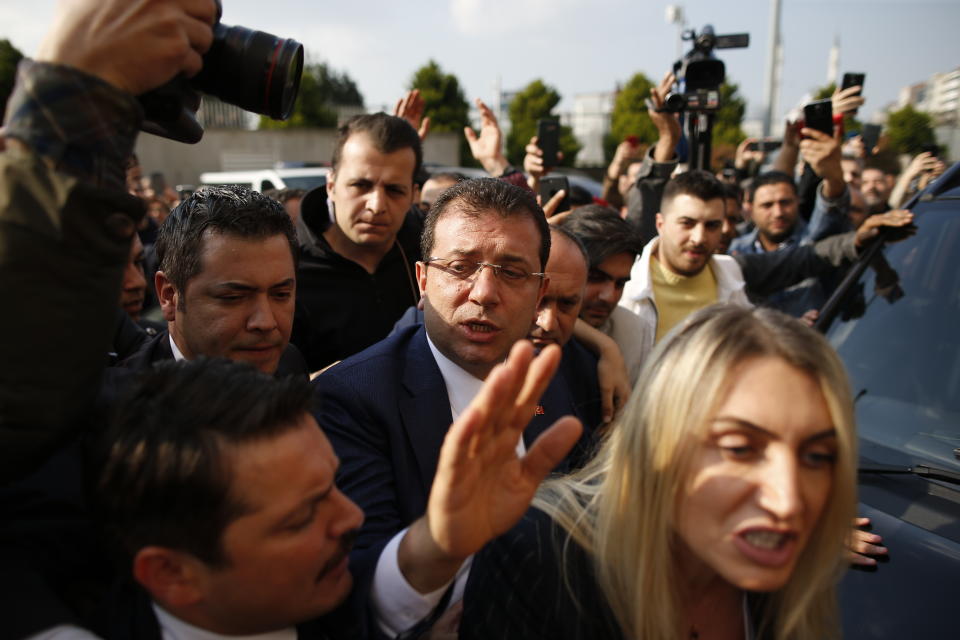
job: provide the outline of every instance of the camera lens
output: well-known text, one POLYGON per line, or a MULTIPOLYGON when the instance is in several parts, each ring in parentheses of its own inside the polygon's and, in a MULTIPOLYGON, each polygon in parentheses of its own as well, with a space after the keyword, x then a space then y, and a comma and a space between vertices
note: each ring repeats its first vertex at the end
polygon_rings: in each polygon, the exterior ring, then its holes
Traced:
POLYGON ((241 27, 218 24, 214 29, 214 42, 204 58, 202 71, 191 81, 195 88, 241 108, 276 119, 284 119, 290 115, 298 92, 304 57, 302 44, 290 39, 282 39, 270 34, 241 27))

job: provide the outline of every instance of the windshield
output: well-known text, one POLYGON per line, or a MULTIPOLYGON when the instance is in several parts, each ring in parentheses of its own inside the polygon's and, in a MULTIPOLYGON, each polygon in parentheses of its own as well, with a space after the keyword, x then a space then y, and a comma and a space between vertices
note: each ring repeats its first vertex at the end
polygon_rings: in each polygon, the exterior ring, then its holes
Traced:
POLYGON ((287 189, 302 189, 308 191, 316 187, 322 186, 326 184, 326 175, 314 175, 312 176, 299 176, 295 177, 285 176, 282 178, 287 189))
POLYGON ((917 218, 918 234, 900 243, 890 244, 878 253, 856 286, 848 292, 839 316, 826 335, 846 363, 855 400, 862 457, 873 462, 894 465, 922 464, 960 470, 960 283, 960 200, 947 200, 924 205, 917 218))

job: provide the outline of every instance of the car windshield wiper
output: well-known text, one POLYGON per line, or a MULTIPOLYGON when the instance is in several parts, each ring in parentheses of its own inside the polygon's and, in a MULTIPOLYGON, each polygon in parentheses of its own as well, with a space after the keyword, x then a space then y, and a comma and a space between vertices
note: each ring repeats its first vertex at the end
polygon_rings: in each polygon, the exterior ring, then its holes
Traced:
POLYGON ((918 465, 911 467, 907 467, 893 466, 889 467, 883 466, 860 466, 857 473, 866 474, 906 474, 919 476, 943 481, 955 484, 960 484, 960 472, 923 465, 918 465))

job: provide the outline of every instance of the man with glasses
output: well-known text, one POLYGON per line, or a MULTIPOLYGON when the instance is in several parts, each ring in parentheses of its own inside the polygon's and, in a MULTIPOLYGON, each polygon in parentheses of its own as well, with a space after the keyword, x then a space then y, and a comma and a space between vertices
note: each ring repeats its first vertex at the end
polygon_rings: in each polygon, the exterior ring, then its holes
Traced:
MULTIPOLYGON (((367 515, 350 562, 360 588, 372 578, 372 600, 379 629, 392 636, 410 630, 442 602, 460 599, 451 583, 468 567, 442 561, 425 512, 441 446, 451 422, 460 416, 495 366, 504 360, 514 343, 527 336, 548 283, 543 273, 550 250, 550 234, 544 215, 530 192, 491 178, 460 182, 439 196, 426 220, 420 248, 425 259, 417 264, 417 279, 424 302, 424 324, 407 328, 333 367, 315 380, 318 403, 317 420, 329 437, 341 462, 338 485, 367 515)), ((560 416, 577 413, 563 383, 552 382, 546 391, 516 447, 519 455, 530 448, 537 436, 560 416)), ((589 433, 568 459, 581 455, 589 433)))

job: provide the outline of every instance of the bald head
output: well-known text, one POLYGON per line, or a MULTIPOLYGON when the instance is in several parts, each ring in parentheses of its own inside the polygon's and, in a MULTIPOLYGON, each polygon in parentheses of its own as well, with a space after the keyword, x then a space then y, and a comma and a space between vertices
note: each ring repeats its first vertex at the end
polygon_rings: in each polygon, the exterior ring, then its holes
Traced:
POLYGON ((574 326, 583 301, 589 266, 589 261, 585 250, 580 242, 566 230, 551 227, 551 249, 546 268, 549 281, 546 291, 537 310, 537 317, 528 337, 540 348, 550 344, 565 345, 573 335, 574 326))

